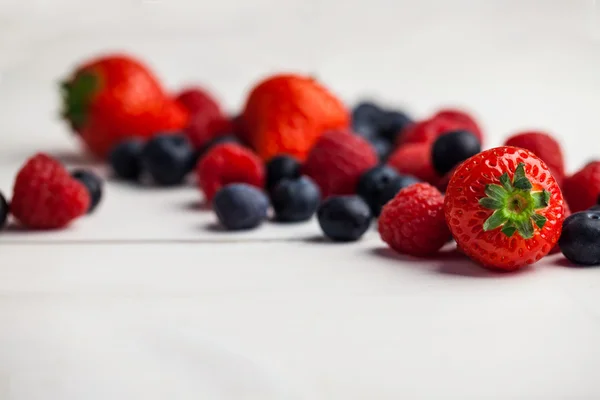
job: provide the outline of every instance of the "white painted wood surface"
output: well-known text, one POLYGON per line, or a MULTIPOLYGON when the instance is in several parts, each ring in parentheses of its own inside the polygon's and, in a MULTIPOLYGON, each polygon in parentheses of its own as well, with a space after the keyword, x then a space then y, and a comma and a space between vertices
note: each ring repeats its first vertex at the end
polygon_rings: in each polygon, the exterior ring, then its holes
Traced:
MULTIPOLYGON (((320 233, 315 222, 294 226, 266 225, 258 231, 231 235, 209 229, 215 221, 211 213, 193 208, 202 198, 193 186, 167 191, 139 190, 108 183, 105 201, 95 216, 81 220, 66 232, 38 234, 2 232, 0 245, 0 400, 190 399, 462 399, 599 399, 597 372, 600 368, 600 270, 567 268, 557 255, 518 275, 492 275, 449 253, 435 260, 417 261, 386 252, 374 229, 358 244, 330 245, 314 239, 320 233)), ((0 5, 0 189, 9 193, 15 171, 34 151, 49 151, 76 165, 87 163, 77 155, 78 145, 57 120, 57 81, 76 61, 102 50, 125 48, 148 60, 173 90, 188 82, 207 82, 232 112, 242 104, 245 91, 256 79, 272 71, 293 70, 316 74, 349 103, 367 93, 423 116, 442 105, 469 106, 482 121, 492 146, 501 143, 503 136, 521 128, 538 127, 556 132, 563 142, 571 171, 598 154, 598 106, 600 102, 600 50, 593 2, 576 0, 394 1, 196 1, 3 1, 0 5)))

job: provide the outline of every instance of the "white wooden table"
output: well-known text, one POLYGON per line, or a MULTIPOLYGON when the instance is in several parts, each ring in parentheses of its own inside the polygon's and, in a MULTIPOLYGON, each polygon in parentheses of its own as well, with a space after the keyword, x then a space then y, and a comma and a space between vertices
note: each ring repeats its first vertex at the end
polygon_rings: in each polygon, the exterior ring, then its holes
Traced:
MULTIPOLYGON (((229 234, 214 231, 214 216, 193 206, 202 200, 194 186, 168 190, 137 189, 110 182, 97 214, 57 233, 2 232, 0 243, 0 400, 212 399, 366 399, 370 400, 403 399, 599 399, 600 395, 600 269, 568 269, 557 255, 520 274, 493 275, 450 253, 424 263, 387 252, 374 229, 357 244, 334 245, 321 242, 316 222, 294 226, 266 225, 256 232, 229 234)), ((599 153, 600 51, 593 2, 576 0, 396 1, 373 0, 369 2, 242 0, 149 2, 5 1, 0 10, 0 188, 9 195, 15 171, 35 151, 47 151, 74 165, 87 164, 77 153, 78 145, 57 120, 57 81, 76 61, 104 49, 123 48, 148 59, 172 89, 189 82, 206 82, 232 111, 239 109, 248 86, 265 73, 290 69, 315 74, 349 102, 369 93, 423 116, 444 105, 468 106, 476 112, 488 134, 488 145, 499 145, 505 135, 522 128, 537 127, 553 131, 561 138, 571 171, 599 153)))

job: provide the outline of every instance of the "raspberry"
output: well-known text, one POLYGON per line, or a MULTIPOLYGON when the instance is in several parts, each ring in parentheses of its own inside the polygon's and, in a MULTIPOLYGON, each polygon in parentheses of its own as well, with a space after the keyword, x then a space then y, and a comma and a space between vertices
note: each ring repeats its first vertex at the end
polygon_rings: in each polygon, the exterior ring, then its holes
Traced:
POLYGON ((69 174, 67 170, 57 161, 44 154, 37 154, 26 162, 17 175, 14 186, 11 204, 11 212, 20 223, 29 228, 36 229, 55 229, 64 227, 73 220, 85 214, 89 208, 90 197, 86 188, 69 174))
POLYGON ((434 118, 444 118, 455 122, 461 125, 461 129, 466 130, 472 133, 479 139, 480 143, 484 142, 483 141, 483 135, 482 131, 480 127, 476 121, 472 116, 465 112, 460 110, 447 108, 449 109, 440 109, 434 116, 434 118))
POLYGON ((311 150, 303 167, 303 172, 314 180, 320 188, 324 198, 334 195, 343 195, 352 194, 356 192, 359 179, 363 172, 375 166, 378 162, 377 154, 370 144, 362 138, 345 131, 327 131, 322 135, 311 150))
POLYGON ((428 119, 416 123, 407 127, 403 133, 399 137, 399 145, 414 143, 432 143, 440 136, 446 133, 458 130, 466 130, 474 134, 482 144, 483 137, 481 131, 475 122, 465 114, 454 110, 445 110, 428 119))
POLYGON ((573 175, 564 179, 563 189, 564 195, 570 208, 573 213, 587 209, 595 204, 600 193, 600 161, 589 163, 582 169, 573 175))
POLYGON ((416 143, 404 145, 400 147, 392 153, 388 160, 387 164, 394 168, 402 174, 406 174, 411 175, 422 180, 433 184, 437 182, 439 178, 433 167, 431 156, 431 145, 427 143, 416 143))
POLYGON ((515 135, 506 140, 505 145, 523 148, 532 152, 544 161, 549 168, 557 183, 562 187, 565 175, 563 154, 559 143, 551 136, 545 133, 539 132, 523 132, 515 135))
POLYGON ((183 91, 177 95, 176 100, 186 108, 190 113, 195 114, 200 112, 212 115, 221 115, 221 110, 216 100, 206 91, 197 87, 192 87, 183 91))
POLYGON ((437 189, 427 183, 417 183, 401 190, 394 198, 383 207, 378 224, 381 239, 397 252, 417 256, 427 256, 435 253, 447 242, 451 234, 446 224, 443 207, 444 197, 437 189))
POLYGON ((200 187, 203 191, 208 202, 211 202, 214 196, 222 186, 232 183, 246 183, 263 189, 265 181, 265 171, 264 166, 260 158, 250 150, 240 145, 233 143, 226 143, 217 145, 211 148, 205 156, 201 159, 196 168, 198 182, 200 187))

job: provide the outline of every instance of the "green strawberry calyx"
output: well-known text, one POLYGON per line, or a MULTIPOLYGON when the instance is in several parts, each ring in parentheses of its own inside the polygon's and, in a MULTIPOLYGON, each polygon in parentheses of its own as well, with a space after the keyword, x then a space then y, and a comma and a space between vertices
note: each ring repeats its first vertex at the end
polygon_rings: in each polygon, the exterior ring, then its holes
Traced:
POLYGON ((96 74, 89 72, 78 73, 75 78, 69 81, 65 81, 60 84, 63 107, 61 114, 64 119, 68 120, 71 125, 76 131, 83 127, 87 120, 90 107, 92 101, 99 88, 99 80, 96 74))
POLYGON ((531 239, 534 234, 534 224, 541 230, 548 219, 535 211, 547 208, 551 197, 550 192, 546 190, 532 192, 533 186, 525 173, 525 163, 519 163, 516 169, 512 181, 506 172, 499 177, 500 184, 488 184, 485 188, 486 197, 480 199, 478 204, 487 209, 494 210, 493 214, 483 223, 483 230, 487 232, 499 228, 506 236, 511 237, 517 232, 523 239, 531 239))

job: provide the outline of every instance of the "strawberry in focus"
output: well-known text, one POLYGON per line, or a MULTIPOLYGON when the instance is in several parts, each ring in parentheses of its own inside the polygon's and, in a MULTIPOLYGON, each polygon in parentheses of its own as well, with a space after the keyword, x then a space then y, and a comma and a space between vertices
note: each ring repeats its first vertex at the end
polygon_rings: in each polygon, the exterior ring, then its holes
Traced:
POLYGON ((557 140, 548 134, 541 132, 536 132, 532 131, 515 134, 506 140, 505 145, 508 146, 523 148, 532 152, 545 162, 558 184, 562 187, 565 175, 564 166, 564 160, 561 147, 557 140))
POLYGON ((532 153, 524 149, 505 146, 485 151, 467 160, 456 169, 447 187, 444 207, 446 219, 453 236, 461 250, 471 258, 489 268, 510 271, 516 270, 526 265, 534 263, 549 253, 558 241, 564 217, 564 202, 560 188, 545 163, 532 153))
POLYGON ((427 256, 435 253, 442 248, 451 236, 444 217, 444 197, 436 188, 426 183, 417 183, 403 189, 390 201, 384 206, 379 217, 378 227, 381 239, 397 252, 417 256, 427 256))
POLYGON ((344 104, 314 79, 298 75, 286 74, 273 76, 259 83, 251 92, 247 100, 243 113, 244 137, 262 159, 266 161, 278 154, 287 154, 293 156, 302 161, 319 138, 325 131, 348 128, 350 121, 350 115, 344 104))
POLYGON ((374 149, 366 140, 347 131, 332 130, 327 132, 320 137, 310 152, 303 166, 303 172, 314 180, 320 188, 323 198, 334 195, 346 195, 356 193, 358 183, 361 176, 364 172, 378 164, 378 157, 374 149))
POLYGON ((181 130, 187 125, 188 113, 182 105, 165 94, 157 79, 144 64, 126 55, 110 55, 95 59, 79 67, 68 80, 61 84, 63 101, 62 116, 79 136, 91 152, 101 158, 105 158, 113 147, 126 138, 138 138, 145 139, 157 132, 168 132, 181 130))
POLYGON ((91 201, 87 188, 70 175, 68 171, 57 161, 46 155, 40 153, 29 159, 18 173, 14 184, 11 205, 11 211, 13 215, 23 226, 33 229, 56 229, 64 227, 74 220, 87 212, 91 201))
POLYGON ((570 208, 573 213, 585 210, 595 205, 600 193, 600 161, 595 161, 589 163, 573 175, 566 178, 563 185, 563 190, 565 198, 570 208))

